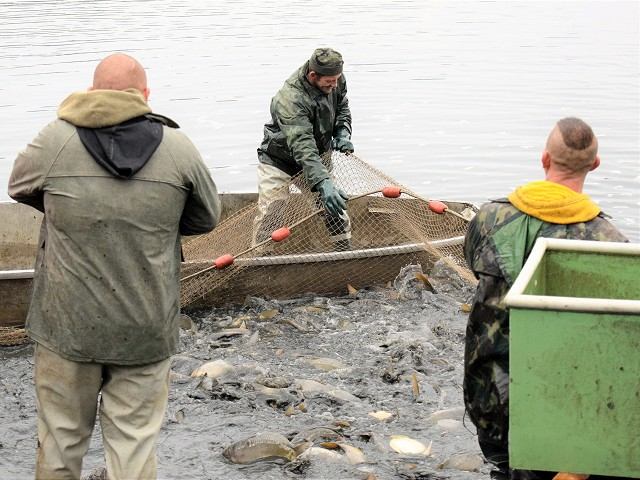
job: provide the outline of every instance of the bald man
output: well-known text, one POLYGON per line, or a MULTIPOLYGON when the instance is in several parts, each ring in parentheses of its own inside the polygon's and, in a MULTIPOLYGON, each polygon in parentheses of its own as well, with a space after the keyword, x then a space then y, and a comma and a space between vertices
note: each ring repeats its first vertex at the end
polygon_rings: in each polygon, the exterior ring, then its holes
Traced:
POLYGON ((214 182, 195 147, 172 120, 150 112, 146 74, 140 63, 128 55, 114 54, 98 64, 90 90, 71 94, 58 108, 58 118, 45 127, 16 159, 9 183, 9 196, 44 212, 35 270, 34 289, 26 326, 28 334, 35 342, 35 378, 38 418, 37 479, 78 479, 99 408, 108 479, 156 479, 156 441, 167 404, 169 363, 178 343, 180 236, 211 232, 218 220, 221 209, 214 182))
POLYGON ((149 95, 149 90, 147 86, 147 79, 145 70, 139 62, 130 56, 123 54, 114 54, 107 57, 99 63, 94 72, 93 84, 88 90, 125 90, 129 88, 135 88, 147 98, 149 95))
POLYGON ((519 187, 506 198, 489 202, 482 207, 470 223, 464 246, 466 261, 479 281, 466 331, 464 398, 466 409, 477 428, 479 444, 487 459, 496 466, 491 478, 506 479, 552 479, 553 473, 511 470, 508 463, 509 339, 509 315, 502 301, 524 264, 536 239, 542 237, 624 242, 628 241, 607 219, 600 209, 582 190, 587 173, 600 166, 597 139, 589 125, 577 118, 565 118, 557 122, 548 137, 541 161, 546 180, 532 182, 519 187))

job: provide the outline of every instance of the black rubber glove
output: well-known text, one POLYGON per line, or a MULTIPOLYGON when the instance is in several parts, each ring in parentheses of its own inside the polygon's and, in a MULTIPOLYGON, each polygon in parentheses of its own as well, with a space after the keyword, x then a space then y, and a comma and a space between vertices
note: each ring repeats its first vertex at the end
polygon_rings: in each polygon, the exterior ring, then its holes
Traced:
POLYGON ((319 184, 317 188, 320 194, 321 199, 326 211, 333 216, 340 216, 346 208, 346 201, 348 200, 348 196, 343 191, 336 187, 332 181, 328 179, 325 179, 319 184))
POLYGON ((332 139, 332 146, 333 150, 337 150, 344 153, 350 153, 354 152, 354 148, 353 144, 350 139, 350 135, 347 131, 342 131, 335 134, 337 135, 332 139))

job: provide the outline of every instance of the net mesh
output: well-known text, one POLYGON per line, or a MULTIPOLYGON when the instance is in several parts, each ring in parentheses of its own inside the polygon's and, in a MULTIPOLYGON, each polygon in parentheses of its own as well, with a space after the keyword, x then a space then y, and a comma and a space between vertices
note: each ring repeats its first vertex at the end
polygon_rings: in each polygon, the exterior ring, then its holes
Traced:
POLYGON ((236 212, 210 233, 192 238, 183 244, 184 261, 181 276, 181 305, 221 305, 240 302, 248 295, 282 299, 308 292, 317 294, 344 293, 349 285, 356 289, 389 282, 397 275, 400 268, 410 263, 420 263, 425 271, 441 258, 469 279, 462 252, 462 240, 475 207, 470 204, 448 204, 449 209, 442 215, 429 210, 429 202, 354 155, 331 152, 322 157, 337 187, 348 194, 347 210, 350 221, 351 237, 348 250, 342 251, 335 239, 345 230, 331 226, 330 217, 325 216, 317 193, 311 191, 301 174, 295 176, 271 205, 260 224, 256 225, 259 208, 256 202, 236 212), (211 268, 212 261, 225 254, 234 255, 235 261, 225 268, 211 268), (271 240, 270 233, 287 226, 291 233, 285 240, 278 242, 271 240), (388 186, 400 187, 402 194, 399 198, 386 198, 381 191, 388 186))
POLYGON ((12 346, 21 345, 28 342, 29 339, 24 328, 11 326, 12 327, 0 327, 0 347, 7 346, 12 346))

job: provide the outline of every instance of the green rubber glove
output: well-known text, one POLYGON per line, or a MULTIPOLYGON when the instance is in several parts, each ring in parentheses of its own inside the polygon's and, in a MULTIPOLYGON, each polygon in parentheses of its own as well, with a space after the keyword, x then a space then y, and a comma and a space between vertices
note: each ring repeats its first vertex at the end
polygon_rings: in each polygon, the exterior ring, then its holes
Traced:
POLYGON ((328 179, 325 179, 319 184, 317 188, 320 194, 320 197, 326 211, 332 216, 340 216, 346 208, 346 201, 348 200, 348 196, 343 191, 336 187, 332 181, 328 179))
POLYGON ((332 143, 333 150, 337 150, 344 153, 354 153, 354 148, 353 144, 350 139, 350 134, 345 131, 336 132, 336 136, 333 138, 332 143))

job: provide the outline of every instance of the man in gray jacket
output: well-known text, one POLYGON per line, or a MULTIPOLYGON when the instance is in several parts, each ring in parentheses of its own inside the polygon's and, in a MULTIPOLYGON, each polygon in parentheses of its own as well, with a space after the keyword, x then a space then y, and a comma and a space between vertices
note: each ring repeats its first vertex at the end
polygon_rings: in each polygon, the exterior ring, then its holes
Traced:
POLYGON ((320 199, 326 211, 325 223, 335 250, 346 250, 350 248, 351 226, 346 211, 346 194, 336 187, 327 168, 322 162, 321 155, 333 149, 343 152, 354 152, 351 140, 351 114, 348 101, 346 80, 343 74, 343 60, 340 53, 330 48, 317 48, 305 63, 288 78, 283 86, 272 99, 270 107, 271 121, 264 126, 264 138, 258 150, 259 165, 258 170, 258 213, 254 222, 254 235, 257 242, 269 236, 273 227, 277 228, 283 225, 273 224, 272 212, 277 204, 287 198, 291 177, 302 171, 310 190, 319 192, 320 199))
POLYGON ((178 343, 180 236, 210 232, 218 222, 220 207, 216 187, 196 148, 170 119, 152 113, 147 103, 149 92, 144 69, 133 57, 117 53, 102 60, 96 68, 90 91, 74 93, 60 104, 57 119, 45 127, 16 159, 9 183, 9 196, 44 212, 35 270, 34 289, 26 326, 29 335, 35 342, 35 380, 38 416, 38 450, 36 470, 37 479, 78 479, 94 425, 98 398, 107 470, 110 480, 156 478, 156 441, 167 404, 169 363, 178 343))

